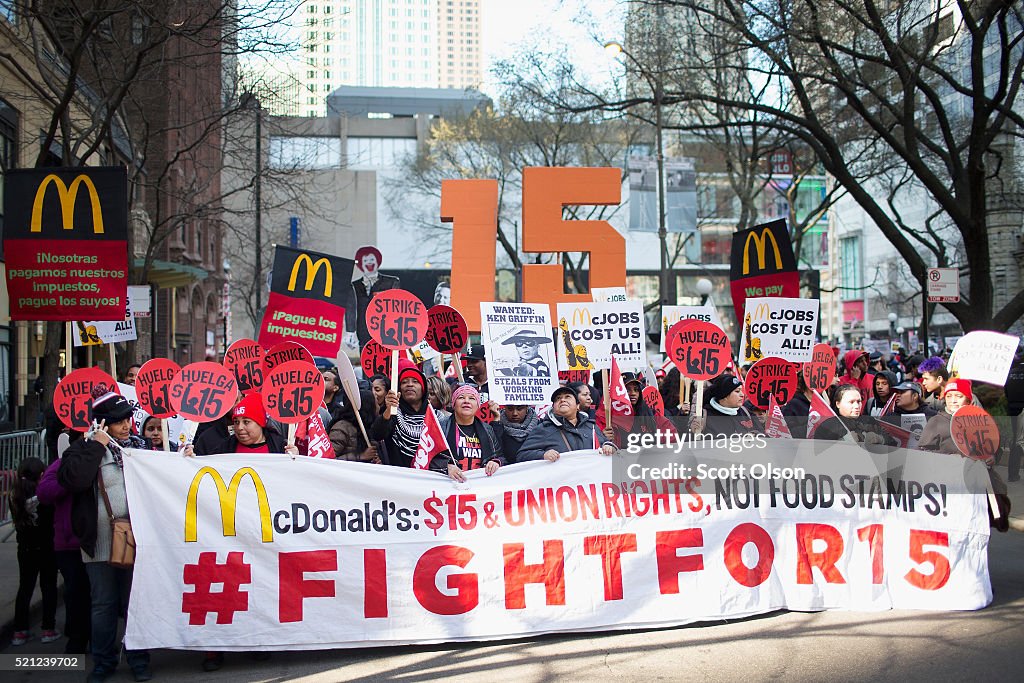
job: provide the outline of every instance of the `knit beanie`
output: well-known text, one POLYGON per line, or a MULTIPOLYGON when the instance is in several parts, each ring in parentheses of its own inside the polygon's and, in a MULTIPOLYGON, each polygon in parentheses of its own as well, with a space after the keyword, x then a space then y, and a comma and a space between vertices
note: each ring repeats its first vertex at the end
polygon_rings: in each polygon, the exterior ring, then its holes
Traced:
POLYGON ((425 375, 411 360, 404 358, 400 358, 398 364, 399 371, 398 378, 399 386, 405 377, 412 377, 417 380, 421 386, 425 396, 427 391, 425 375))
POLYGON ((475 397, 478 403, 480 402, 480 395, 478 390, 470 384, 462 384, 454 389, 452 393, 452 405, 454 406, 456 401, 462 396, 469 394, 475 397))
POLYGON ((261 395, 256 392, 252 392, 247 395, 236 405, 232 411, 232 419, 239 417, 243 417, 248 418, 262 427, 266 427, 267 417, 261 395))
POLYGON ((944 389, 943 396, 952 391, 962 393, 966 398, 966 403, 970 403, 973 401, 972 384, 970 380, 959 378, 947 382, 944 389))
POLYGON ((711 380, 707 386, 706 393, 709 399, 712 398, 717 402, 723 400, 733 392, 738 387, 742 386, 742 382, 733 375, 723 374, 711 380))
POLYGON ((113 392, 105 384, 97 384, 92 391, 92 415, 94 420, 99 421, 104 420, 109 424, 117 423, 132 416, 134 411, 130 403, 122 396, 113 392))

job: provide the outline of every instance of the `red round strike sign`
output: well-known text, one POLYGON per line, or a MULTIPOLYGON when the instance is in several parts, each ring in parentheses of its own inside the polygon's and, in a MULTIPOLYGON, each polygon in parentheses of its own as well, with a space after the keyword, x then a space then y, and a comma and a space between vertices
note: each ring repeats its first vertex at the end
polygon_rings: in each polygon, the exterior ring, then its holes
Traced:
POLYGON ((754 406, 762 410, 767 410, 772 394, 780 407, 790 401, 797 391, 798 374, 798 364, 776 357, 769 357, 758 361, 747 371, 744 380, 744 391, 748 398, 754 406))
POLYGON ((655 416, 664 417, 665 411, 663 398, 660 392, 656 386, 648 386, 643 388, 642 395, 643 399, 647 406, 651 409, 655 416))
POLYGON ((981 407, 972 405, 965 405, 955 412, 952 417, 950 426, 951 436, 959 451, 968 457, 990 463, 994 458, 998 450, 1000 441, 999 429, 994 419, 981 407))
POLYGON ((440 353, 453 354, 461 351, 468 340, 468 326, 463 316, 456 309, 446 305, 436 305, 427 310, 428 326, 425 339, 429 346, 440 353))
POLYGON ((276 366, 286 362, 299 360, 307 362, 315 365, 314 359, 311 353, 302 345, 298 343, 289 341, 285 341, 273 346, 263 354, 262 365, 262 375, 264 379, 276 366))
POLYGON ((249 339, 240 339, 231 344, 225 354, 223 364, 233 376, 236 382, 240 393, 244 394, 253 389, 259 389, 263 382, 263 349, 256 341, 249 339))
POLYGON ((157 418, 168 418, 174 416, 176 412, 171 402, 171 385, 175 377, 182 370, 177 363, 168 359, 160 358, 154 358, 142 365, 137 374, 135 384, 138 402, 141 408, 151 415, 157 418))
POLYGON ((95 367, 75 369, 60 381, 54 391, 53 406, 58 417, 65 426, 83 433, 89 430, 92 421, 91 412, 92 390, 97 384, 102 384, 115 393, 119 393, 116 381, 109 374, 95 367))
POLYGON ((805 383, 809 388, 820 392, 826 390, 833 382, 836 371, 836 358, 831 347, 823 342, 813 346, 811 361, 803 365, 802 372, 805 383))
POLYGON ((366 310, 367 329, 374 340, 384 347, 392 350, 410 348, 424 339, 428 328, 428 318, 425 306, 416 296, 407 291, 399 289, 391 289, 375 293, 366 310))
POLYGON ((376 374, 383 375, 390 378, 391 370, 392 353, 375 341, 369 340, 360 352, 360 364, 367 378, 371 377, 376 374))
POLYGON ((210 422, 220 418, 233 408, 238 395, 237 384, 229 371, 220 364, 208 361, 189 364, 180 370, 173 379, 170 389, 171 404, 177 414, 187 419, 197 422, 210 422))
POLYGON ((709 380, 723 373, 731 359, 731 345, 728 337, 722 329, 710 322, 690 319, 678 321, 668 332, 666 347, 669 357, 683 375, 696 380, 709 380))
POLYGON ((313 415, 322 403, 325 392, 325 387, 322 373, 314 364, 300 360, 292 360, 277 365, 266 375, 262 390, 265 407, 268 415, 276 420, 286 423, 299 423, 313 415))

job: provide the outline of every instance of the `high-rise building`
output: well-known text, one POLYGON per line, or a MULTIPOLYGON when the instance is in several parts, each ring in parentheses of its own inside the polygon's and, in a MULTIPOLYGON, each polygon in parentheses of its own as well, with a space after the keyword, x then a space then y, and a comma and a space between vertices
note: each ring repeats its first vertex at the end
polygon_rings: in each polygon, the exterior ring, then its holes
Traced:
POLYGON ((478 86, 482 79, 480 0, 307 0, 296 14, 302 66, 298 74, 300 89, 298 111, 307 116, 325 116, 327 95, 342 85, 379 87, 462 88, 478 86))

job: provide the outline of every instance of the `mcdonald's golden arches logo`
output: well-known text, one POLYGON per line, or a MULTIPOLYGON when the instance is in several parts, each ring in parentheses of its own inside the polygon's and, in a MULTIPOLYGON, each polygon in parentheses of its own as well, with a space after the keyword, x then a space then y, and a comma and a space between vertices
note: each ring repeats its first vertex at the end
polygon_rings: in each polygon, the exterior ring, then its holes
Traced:
POLYGON ((757 320, 768 319, 770 315, 771 311, 771 306, 766 303, 759 303, 755 308, 754 313, 752 317, 753 320, 757 320))
POLYGON ((782 271, 784 267, 780 248, 774 234, 770 228, 766 227, 760 231, 751 231, 746 238, 743 249, 742 275, 750 275, 750 246, 752 241, 756 250, 758 267, 762 271, 766 268, 766 248, 770 239, 773 249, 777 271, 782 271))
POLYGON ((328 298, 332 297, 333 283, 333 273, 331 265, 328 259, 323 256, 314 262, 308 254, 300 254, 296 259, 291 270, 288 286, 288 291, 295 291, 296 281, 298 276, 300 264, 305 263, 306 267, 305 285, 304 289, 308 291, 312 290, 317 273, 322 266, 326 269, 326 281, 324 291, 324 296, 328 298))
POLYGON ((99 197, 95 186, 90 178, 85 174, 78 175, 68 187, 61 178, 54 174, 48 174, 38 186, 33 203, 30 226, 30 232, 39 233, 42 229, 42 212, 45 196, 48 188, 51 183, 55 186, 58 196, 62 214, 62 224, 64 230, 74 230, 73 223, 77 196, 80 186, 84 185, 88 191, 92 213, 92 227, 94 234, 103 234, 104 230, 102 214, 99 197))
POLYGON ((207 466, 200 469, 192 480, 187 496, 185 516, 185 542, 197 542, 198 495, 200 484, 208 474, 216 486, 220 508, 223 536, 235 536, 236 506, 239 489, 242 481, 245 477, 249 478, 256 492, 260 517, 262 543, 269 543, 273 541, 273 530, 271 522, 271 513, 266 490, 258 474, 250 467, 245 467, 236 471, 227 486, 221 474, 211 467, 207 466))
POLYGON ((578 308, 573 311, 571 318, 571 324, 573 328, 577 328, 581 326, 590 326, 592 322, 592 314, 588 308, 578 308))

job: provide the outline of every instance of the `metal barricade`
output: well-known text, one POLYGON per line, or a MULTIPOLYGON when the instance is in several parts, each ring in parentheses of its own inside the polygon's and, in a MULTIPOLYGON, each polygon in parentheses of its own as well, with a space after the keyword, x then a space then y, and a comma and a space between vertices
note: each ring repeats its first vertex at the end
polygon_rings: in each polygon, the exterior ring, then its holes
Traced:
POLYGON ((27 430, 0 434, 0 507, 0 529, 11 523, 11 519, 9 507, 9 498, 13 485, 16 480, 18 467, 24 459, 35 456, 46 462, 46 458, 42 431, 27 430))

